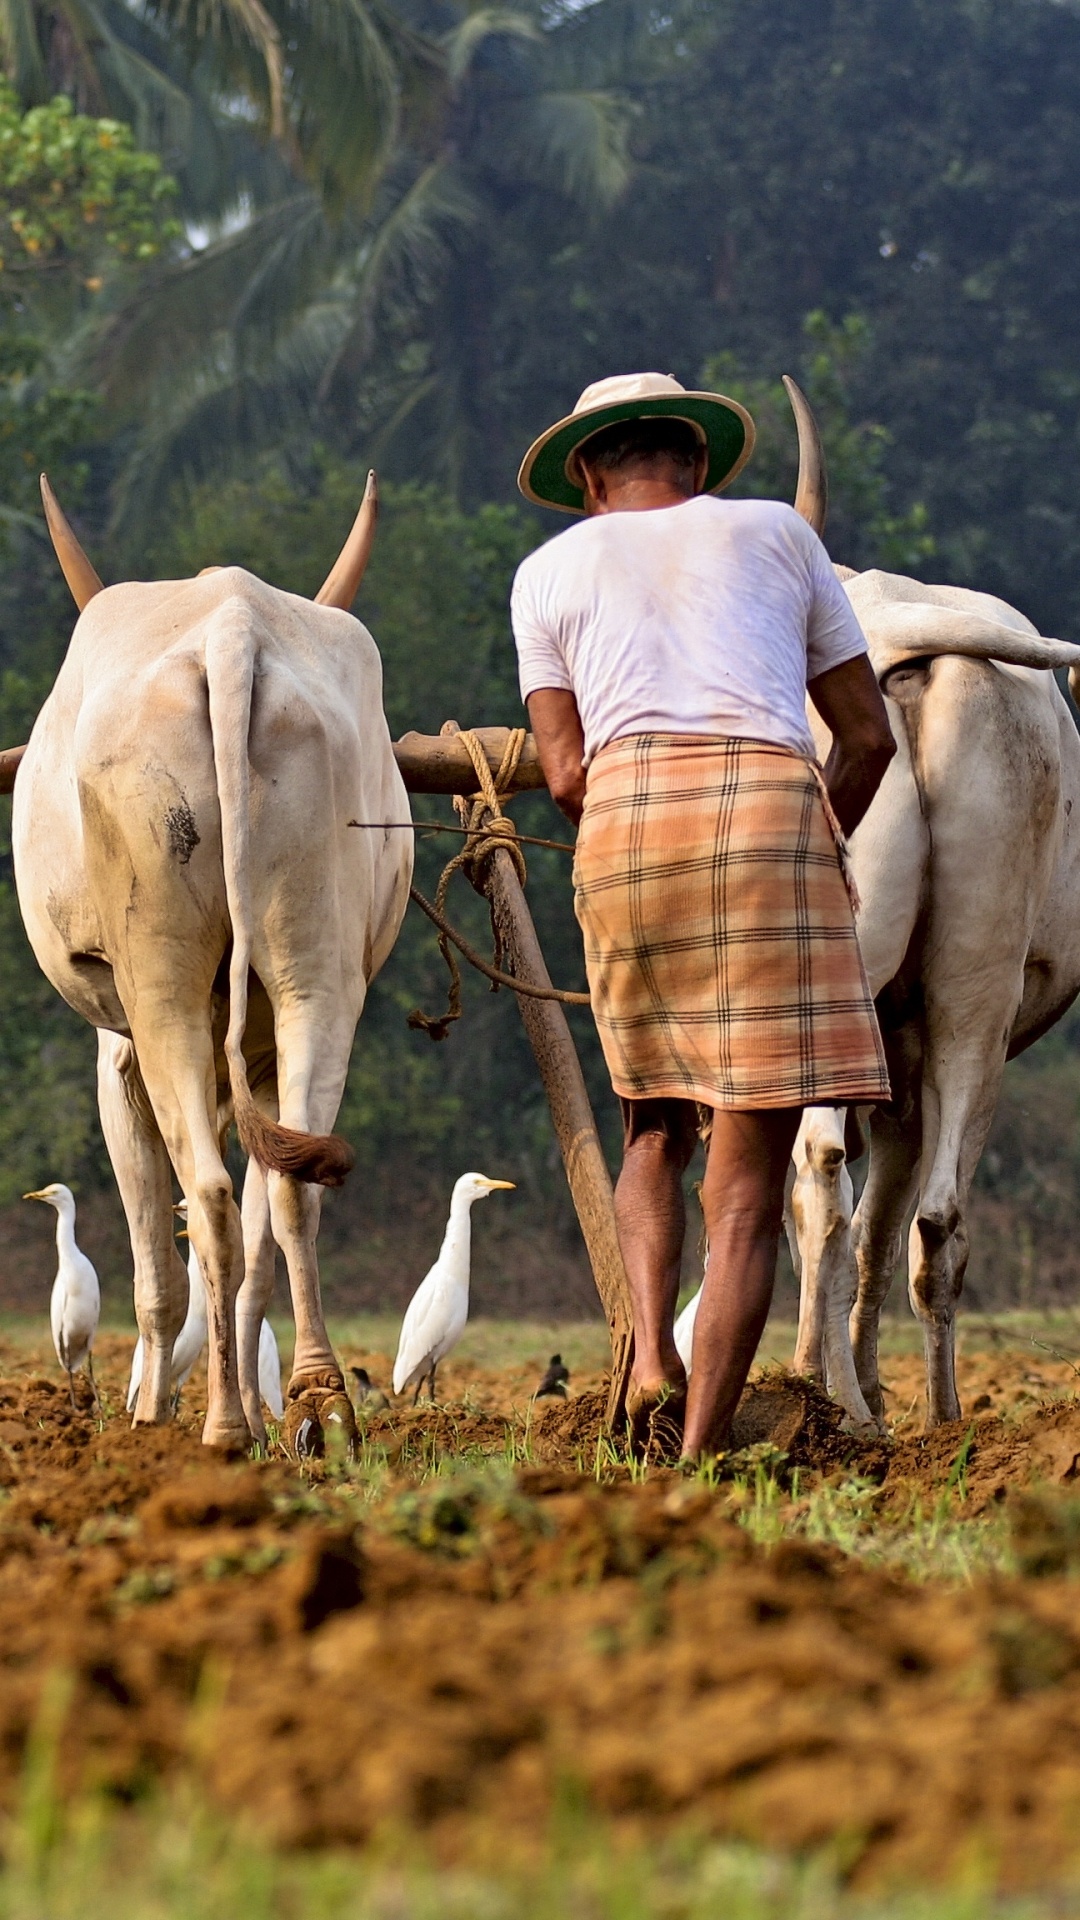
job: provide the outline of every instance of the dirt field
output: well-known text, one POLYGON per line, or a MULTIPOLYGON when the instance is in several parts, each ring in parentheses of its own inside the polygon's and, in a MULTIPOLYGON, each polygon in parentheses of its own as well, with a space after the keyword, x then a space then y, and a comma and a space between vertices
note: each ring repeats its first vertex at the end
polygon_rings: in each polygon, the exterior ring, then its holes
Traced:
MULTIPOLYGON (((936 1880, 976 1866, 1008 1886, 1043 1885, 1080 1863, 1080 1414, 1071 1339, 1046 1333, 1047 1352, 1007 1329, 971 1334, 960 1375, 969 1421, 920 1439, 918 1356, 894 1352, 886 1368, 895 1438, 861 1452, 825 1403, 769 1370, 744 1404, 742 1438, 760 1442, 717 1479, 627 1469, 600 1438, 602 1351, 594 1328, 558 1330, 573 1371, 571 1400, 535 1407, 528 1398, 556 1338, 550 1330, 470 1331, 471 1353, 445 1369, 443 1405, 373 1416, 357 1464, 213 1463, 199 1446, 195 1405, 166 1433, 133 1435, 121 1411, 131 1340, 104 1333, 98 1358, 107 1414, 73 1413, 45 1346, 10 1328, 0 1336, 0 1805, 12 1805, 30 1730, 52 1725, 64 1791, 104 1787, 124 1800, 195 1770, 213 1802, 290 1845, 362 1841, 382 1830, 421 1829, 436 1859, 482 1861, 537 1845, 560 1795, 572 1788, 628 1839, 686 1829, 790 1848, 828 1848, 857 1885, 936 1880)), ((385 1381, 388 1358, 345 1331, 344 1354, 385 1381)))

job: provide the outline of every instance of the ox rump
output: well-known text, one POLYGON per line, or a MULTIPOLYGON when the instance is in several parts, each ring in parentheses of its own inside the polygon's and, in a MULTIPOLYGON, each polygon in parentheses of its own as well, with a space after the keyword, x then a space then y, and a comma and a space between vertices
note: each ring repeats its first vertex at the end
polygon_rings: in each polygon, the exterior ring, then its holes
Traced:
POLYGON ((68 1003, 98 1029, 101 1120, 129 1222, 145 1367, 134 1422, 168 1420, 170 1355, 185 1312, 186 1276, 172 1239, 171 1168, 188 1202, 189 1231, 206 1283, 210 1327, 206 1443, 232 1449, 264 1435, 257 1380, 257 1335, 272 1285, 274 1241, 286 1258, 297 1328, 284 1435, 352 1425, 351 1407, 320 1311, 316 1242, 322 1185, 341 1182, 352 1155, 333 1129, 367 986, 392 949, 408 901, 413 835, 350 833, 352 817, 408 823, 410 811, 383 714, 381 661, 371 635, 348 613, 370 543, 376 500, 371 486, 355 530, 316 603, 279 591, 233 566, 189 580, 103 588, 47 492, 50 529, 81 612, 66 658, 32 732, 17 780, 12 827, 16 883, 26 929, 40 966, 68 1003), (250 1157, 241 1222, 221 1148, 231 1113, 250 1157))
POLYGON ((796 1144, 793 1207, 803 1268, 797 1368, 824 1376, 857 1423, 884 1416, 877 1358, 879 1314, 900 1260, 907 1221, 910 1302, 924 1332, 928 1426, 961 1417, 955 1381, 954 1326, 968 1255, 967 1211, 971 1183, 993 1118, 1006 1058, 1025 1049, 1057 1020, 1080 991, 1080 740, 1071 708, 1047 668, 1069 667, 1074 697, 1080 648, 1040 636, 1025 616, 993 596, 874 571, 845 579, 886 699, 898 750, 850 847, 861 903, 857 929, 888 1056, 893 1101, 871 1111, 869 1174, 852 1223, 852 1187, 844 1163, 844 1115, 825 1109, 808 1109, 796 1144))

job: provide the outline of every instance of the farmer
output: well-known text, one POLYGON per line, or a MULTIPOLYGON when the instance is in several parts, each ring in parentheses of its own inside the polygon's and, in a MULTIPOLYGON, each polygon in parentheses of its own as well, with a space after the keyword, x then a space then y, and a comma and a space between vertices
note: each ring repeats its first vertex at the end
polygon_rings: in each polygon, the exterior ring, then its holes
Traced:
POLYGON ((617 1226, 633 1302, 635 1351, 627 1410, 636 1439, 678 1444, 691 1459, 723 1448, 771 1303, 787 1164, 804 1106, 881 1101, 889 1092, 882 1045, 855 934, 840 840, 862 820, 896 748, 863 634, 819 538, 794 510, 776 501, 716 499, 753 450, 754 425, 741 405, 717 394, 687 392, 671 377, 643 374, 600 380, 527 451, 518 482, 527 499, 584 517, 521 563, 511 597, 522 692, 551 794, 578 829, 574 881, 593 1011, 624 1124, 624 1160, 615 1195, 617 1226), (710 1255, 696 1324, 689 1387, 672 1338, 685 1226, 682 1182, 699 1126, 710 1136, 702 1198, 710 1255), (805 712, 806 691, 834 739, 822 778, 805 712))

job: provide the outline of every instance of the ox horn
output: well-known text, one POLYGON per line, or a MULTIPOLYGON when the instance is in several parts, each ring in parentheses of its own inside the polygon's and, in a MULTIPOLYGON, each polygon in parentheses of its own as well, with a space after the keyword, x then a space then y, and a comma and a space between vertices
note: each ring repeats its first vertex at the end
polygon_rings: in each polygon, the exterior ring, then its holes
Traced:
POLYGON ((45 474, 40 475, 40 489, 49 533, 63 573, 80 613, 94 596, 103 590, 103 583, 87 557, 62 510, 45 474))
POLYGON ((819 537, 823 536, 828 510, 828 485, 825 458, 814 414, 803 392, 790 376, 784 375, 783 382, 795 417, 799 447, 799 473, 794 505, 796 510, 809 524, 819 537))
POLYGON ((361 583, 373 546, 378 515, 378 491, 375 471, 370 469, 363 498, 352 528, 338 559, 315 598, 316 604, 350 610, 361 583))

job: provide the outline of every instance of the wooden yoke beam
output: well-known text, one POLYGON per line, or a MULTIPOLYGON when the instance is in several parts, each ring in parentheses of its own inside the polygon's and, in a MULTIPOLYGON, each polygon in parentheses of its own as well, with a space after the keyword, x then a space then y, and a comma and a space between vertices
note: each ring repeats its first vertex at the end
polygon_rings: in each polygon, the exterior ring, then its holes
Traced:
MULTIPOLYGON (((475 791, 476 775, 468 754, 451 736, 428 736, 411 731, 394 744, 394 754, 408 791, 435 794, 468 794, 475 791)), ((546 783, 531 733, 527 738, 513 782, 513 791, 542 790, 546 783)), ((493 774, 498 771, 510 730, 503 727, 489 727, 474 730, 488 757, 493 774)), ((0 794, 11 793, 25 746, 0 751, 0 794)))
POLYGON ((0 794, 11 794, 13 790, 18 767, 26 750, 25 745, 0 751, 0 794))
MULTIPOLYGON (((427 736, 411 731, 394 744, 394 753, 407 790, 420 793, 473 794, 477 786, 476 772, 464 747, 451 735, 427 736)), ((544 790, 546 783, 533 737, 528 733, 510 791, 544 790)), ((497 774, 511 730, 502 726, 472 729, 484 749, 493 775, 497 774)))

